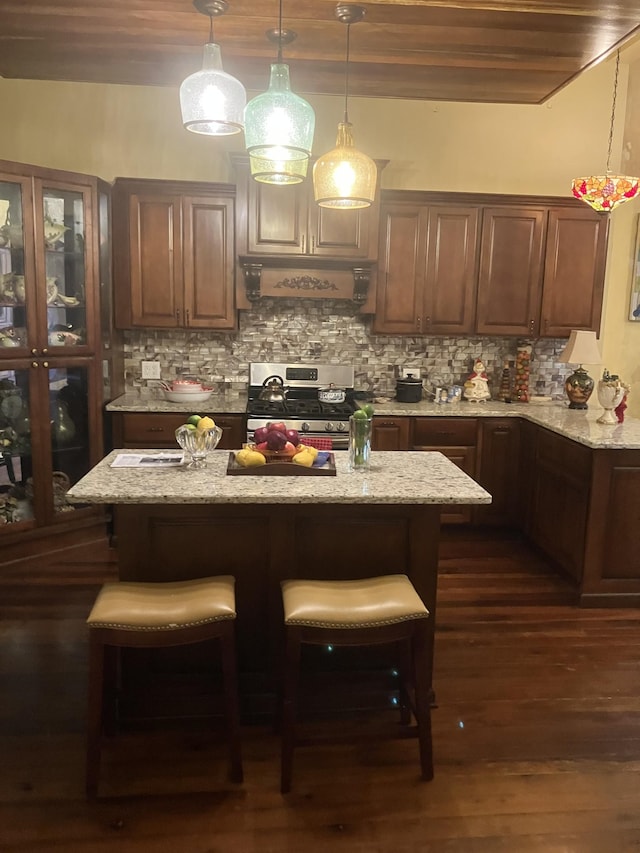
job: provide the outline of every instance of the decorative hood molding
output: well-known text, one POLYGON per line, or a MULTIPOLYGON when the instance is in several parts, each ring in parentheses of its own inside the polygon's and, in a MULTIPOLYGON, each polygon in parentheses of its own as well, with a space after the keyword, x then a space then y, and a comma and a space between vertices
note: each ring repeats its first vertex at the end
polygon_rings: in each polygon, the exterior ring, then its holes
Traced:
POLYGON ((239 261, 243 276, 247 300, 251 303, 256 303, 262 296, 287 298, 344 299, 350 300, 360 306, 366 302, 374 266, 372 263, 328 261, 321 265, 318 258, 309 258, 313 263, 305 264, 301 258, 284 259, 271 257, 267 258, 241 257, 239 261))

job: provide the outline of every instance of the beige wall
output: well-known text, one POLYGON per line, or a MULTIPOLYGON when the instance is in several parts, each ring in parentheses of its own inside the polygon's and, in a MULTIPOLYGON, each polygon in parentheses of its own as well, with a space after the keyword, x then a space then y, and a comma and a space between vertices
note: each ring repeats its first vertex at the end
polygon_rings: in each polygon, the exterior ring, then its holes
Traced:
MULTIPOLYGON (((349 103, 356 144, 373 157, 391 161, 383 174, 384 187, 463 191, 567 195, 572 177, 605 169, 614 67, 610 60, 587 72, 542 106, 493 105, 354 99, 349 103)), ((215 181, 233 180, 226 153, 242 149, 242 136, 220 141, 199 137, 182 130, 176 90, 170 89, 0 80, 0 102, 3 131, 0 135, 0 158, 95 174, 111 181, 116 175, 215 181)), ((637 356, 640 340, 640 323, 627 322, 631 263, 639 202, 633 201, 612 215, 605 311, 601 335, 604 365, 632 383, 629 412, 640 417, 640 367, 637 356)), ((316 111, 315 155, 334 146, 336 126, 342 114, 342 99, 329 97, 310 98, 316 111)), ((628 66, 622 61, 612 168, 619 168, 628 66)), ((640 127, 632 133, 640 153, 640 127)), ((636 80, 634 63, 630 81, 636 80)), ((602 364, 591 371, 598 375, 602 364)))

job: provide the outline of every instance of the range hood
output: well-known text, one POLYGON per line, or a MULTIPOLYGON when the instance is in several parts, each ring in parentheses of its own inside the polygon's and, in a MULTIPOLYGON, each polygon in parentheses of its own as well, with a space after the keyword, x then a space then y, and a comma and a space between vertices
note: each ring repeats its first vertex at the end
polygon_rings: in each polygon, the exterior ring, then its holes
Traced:
POLYGON ((357 305, 364 305, 369 294, 369 288, 375 265, 373 261, 346 261, 334 259, 322 261, 316 257, 306 258, 296 257, 286 258, 269 256, 257 257, 239 256, 239 262, 248 303, 255 303, 262 297, 329 299, 345 299, 353 301, 357 305))

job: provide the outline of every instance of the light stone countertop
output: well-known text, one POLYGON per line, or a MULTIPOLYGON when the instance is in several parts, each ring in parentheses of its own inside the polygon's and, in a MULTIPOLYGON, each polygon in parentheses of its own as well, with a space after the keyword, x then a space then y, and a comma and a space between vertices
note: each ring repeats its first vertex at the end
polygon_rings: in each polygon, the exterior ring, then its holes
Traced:
MULTIPOLYGON (((375 414, 379 416, 398 417, 519 417, 533 422, 590 448, 623 449, 640 449, 640 419, 625 417, 624 423, 613 426, 596 423, 603 410, 592 396, 588 410, 570 410, 567 403, 559 401, 548 404, 528 403, 506 404, 495 400, 482 403, 462 402, 455 404, 437 404, 425 401, 418 403, 400 403, 396 401, 385 403, 374 403, 375 414)), ((136 392, 129 392, 107 404, 106 409, 111 412, 191 413, 193 406, 187 408, 184 404, 175 404, 153 397, 145 397, 136 392)), ((199 404, 194 407, 201 413, 244 414, 246 406, 246 395, 232 394, 214 394, 206 404, 199 404)))
POLYGON ((137 391, 130 391, 109 402, 106 406, 106 411, 110 412, 165 413, 180 413, 191 414, 195 411, 202 414, 240 414, 244 415, 247 402, 246 390, 243 394, 236 392, 222 393, 214 392, 208 400, 203 403, 175 403, 167 401, 158 395, 153 394, 145 395, 137 391))
POLYGON ((126 452, 149 455, 158 454, 158 450, 114 450, 66 493, 70 502, 98 504, 395 504, 409 505, 430 504, 491 504, 491 495, 441 453, 413 451, 402 452, 378 451, 372 453, 370 470, 365 474, 348 472, 348 451, 335 452, 337 476, 270 476, 225 474, 230 452, 225 450, 212 451, 205 470, 190 470, 185 466, 161 469, 113 468, 109 466, 118 453, 126 452))

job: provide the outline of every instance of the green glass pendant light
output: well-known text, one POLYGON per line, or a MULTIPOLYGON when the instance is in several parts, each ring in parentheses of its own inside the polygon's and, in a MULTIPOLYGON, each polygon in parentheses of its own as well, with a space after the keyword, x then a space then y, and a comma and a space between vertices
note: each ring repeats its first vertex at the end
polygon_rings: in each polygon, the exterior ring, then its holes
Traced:
POLYGON ((268 90, 252 99, 245 108, 245 144, 250 157, 251 174, 255 180, 270 184, 283 185, 300 183, 306 176, 311 152, 315 123, 314 111, 308 102, 291 91, 288 65, 282 62, 282 44, 292 42, 296 36, 294 32, 282 29, 282 0, 279 0, 279 21, 277 30, 268 30, 267 37, 278 45, 277 61, 271 64, 270 80, 268 90))

